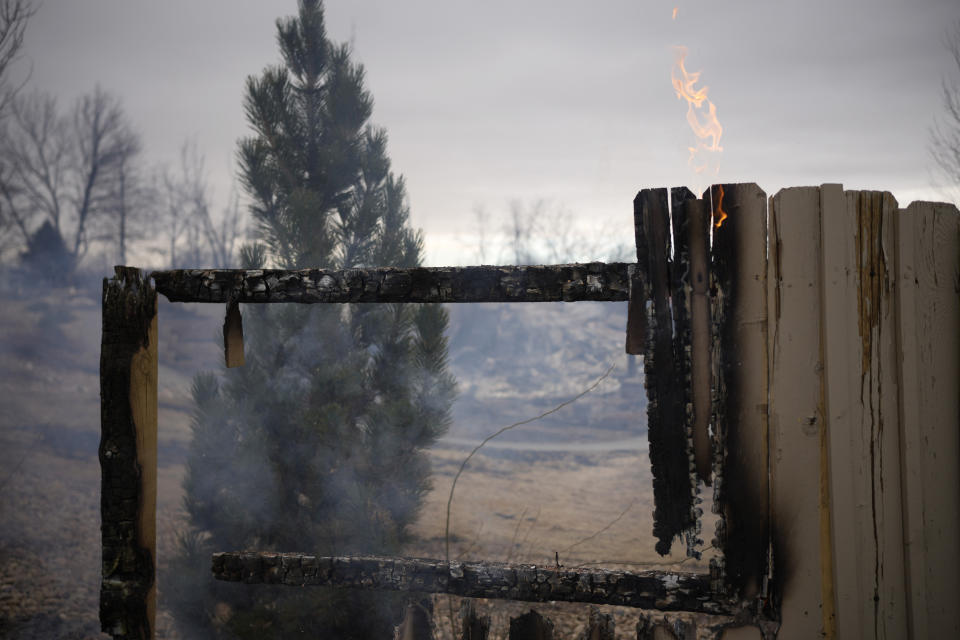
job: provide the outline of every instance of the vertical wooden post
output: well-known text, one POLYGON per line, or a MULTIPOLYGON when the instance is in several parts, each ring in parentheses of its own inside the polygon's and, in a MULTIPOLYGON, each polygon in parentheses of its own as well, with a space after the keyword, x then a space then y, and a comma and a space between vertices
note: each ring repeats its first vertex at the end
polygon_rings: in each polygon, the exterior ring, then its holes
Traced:
POLYGON ((612 615, 601 613, 598 608, 591 606, 589 610, 589 614, 588 621, 586 626, 579 636, 577 640, 615 640, 615 623, 612 615))
POLYGON ((490 628, 490 617, 486 616, 482 617, 478 616, 472 601, 469 599, 464 599, 461 605, 460 611, 461 621, 461 640, 487 640, 490 628))
MULTIPOLYGON (((636 626, 636 640, 695 640, 699 638, 695 621, 676 618, 668 621, 665 615, 659 622, 655 617, 648 617, 642 614, 641 615, 636 626)), ((757 630, 738 628, 724 632, 723 636, 725 640, 730 637, 732 633, 738 634, 738 637, 753 638, 756 634, 750 635, 757 630)))
POLYGON ((960 213, 951 205, 917 202, 895 214, 897 323, 900 405, 901 469, 904 504, 903 519, 909 636, 913 638, 960 638, 960 607, 956 606, 960 587, 960 555, 956 538, 960 526, 960 374, 960 213))
POLYGON ((643 355, 645 351, 647 334, 647 313, 646 306, 649 299, 649 283, 647 278, 649 261, 646 230, 642 224, 643 204, 646 198, 645 191, 640 191, 635 198, 633 204, 636 252, 637 261, 635 266, 629 268, 630 281, 629 286, 628 318, 625 350, 628 355, 643 355))
MULTIPOLYGON (((637 264, 644 270, 651 301, 648 309, 646 345, 644 356, 645 384, 648 390, 648 433, 655 499, 654 528, 657 552, 663 555, 669 552, 673 538, 690 526, 691 495, 687 470, 686 439, 683 426, 684 407, 676 383, 678 372, 674 349, 674 335, 671 308, 670 243, 670 223, 666 189, 646 189, 638 197, 640 208, 635 210, 635 224, 637 239, 645 238, 646 264, 637 264)), ((643 252, 638 244, 638 259, 643 252)))
POLYGON ((897 204, 889 193, 845 191, 841 196, 839 186, 825 186, 822 190, 824 376, 825 380, 824 405, 828 423, 827 440, 833 579, 837 638, 907 637, 902 505, 900 486, 900 444, 897 335, 894 300, 896 283, 894 220, 897 204))
POLYGON ((527 613, 515 618, 511 618, 509 622, 509 640, 553 640, 554 634, 554 624, 550 619, 540 615, 539 613, 532 609, 527 613))
POLYGON ((825 594, 821 563, 831 558, 829 547, 824 550, 822 532, 829 532, 829 508, 819 489, 826 467, 820 463, 827 427, 821 400, 823 360, 820 325, 821 260, 820 189, 809 187, 785 189, 775 195, 771 204, 770 296, 771 302, 769 420, 770 427, 771 521, 775 543, 774 570, 781 607, 782 625, 778 638, 832 637, 832 594, 825 594))
POLYGON ((102 576, 100 599, 101 628, 115 638, 153 639, 155 631, 156 583, 157 397, 158 355, 157 346, 157 295, 138 269, 116 266, 114 279, 104 280, 102 303, 102 340, 100 370, 101 398, 101 439, 99 452, 102 474, 101 494, 102 576))
POLYGON ((690 372, 691 400, 693 412, 692 439, 692 449, 694 456, 694 465, 698 478, 709 486, 712 482, 709 426, 711 415, 711 358, 709 281, 710 277, 710 244, 711 214, 708 204, 702 200, 692 200, 685 203, 684 210, 687 220, 689 251, 689 274, 690 290, 689 297, 690 319, 690 372))
POLYGON ((715 325, 713 364, 715 373, 714 424, 717 436, 714 472, 714 509, 721 513, 715 542, 724 552, 723 575, 728 588, 749 600, 761 594, 763 583, 768 536, 767 329, 767 242, 766 195, 756 184, 716 185, 711 191, 714 221, 712 263, 712 274, 716 296, 711 302, 715 325))
POLYGON ((670 550, 674 538, 694 528, 692 513, 693 494, 688 467, 687 438, 685 427, 686 408, 676 355, 671 300, 670 222, 666 189, 645 189, 640 192, 635 209, 635 223, 637 242, 645 241, 645 247, 638 246, 638 259, 647 254, 647 264, 638 263, 638 268, 645 270, 651 298, 646 328, 647 342, 644 357, 645 384, 648 398, 648 435, 655 505, 654 518, 654 535, 657 539, 656 552, 665 556, 670 550))
MULTIPOLYGON (((685 450, 689 461, 687 486, 690 492, 689 528, 684 533, 687 557, 700 558, 701 510, 698 506, 698 471, 694 445, 695 435, 695 416, 693 396, 693 350, 692 327, 693 279, 694 275, 691 236, 696 230, 698 204, 693 193, 685 187, 671 188, 671 215, 673 234, 673 258, 670 269, 672 322, 674 346, 674 358, 678 389, 674 398, 679 408, 674 412, 682 420, 681 425, 685 440, 685 450)), ((709 468, 708 455, 703 466, 709 468)), ((704 353, 708 352, 708 345, 703 344, 704 353)), ((700 318, 708 324, 707 315, 700 318)), ((702 265, 706 270, 705 259, 702 265)))
POLYGON ((403 619, 396 629, 394 634, 397 640, 431 640, 433 636, 433 606, 431 598, 424 598, 418 602, 414 601, 408 602, 405 608, 403 619))

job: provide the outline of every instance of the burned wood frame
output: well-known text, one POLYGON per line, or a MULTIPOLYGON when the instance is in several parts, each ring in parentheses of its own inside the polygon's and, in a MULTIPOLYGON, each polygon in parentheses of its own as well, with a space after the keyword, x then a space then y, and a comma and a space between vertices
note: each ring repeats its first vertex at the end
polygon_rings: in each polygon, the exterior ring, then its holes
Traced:
POLYGON ((329 558, 277 553, 223 553, 213 556, 213 570, 217 579, 295 585, 328 584, 537 601, 565 600, 730 616, 731 624, 773 624, 767 484, 766 361, 766 200, 761 189, 752 184, 714 187, 700 201, 686 189, 643 189, 634 200, 637 263, 326 270, 181 270, 152 272, 147 278, 136 268, 116 267, 114 279, 104 280, 101 368, 102 434, 100 449, 103 571, 100 606, 101 627, 116 638, 154 637, 157 386, 157 292, 174 302, 226 303, 225 340, 228 364, 237 358, 238 303, 419 303, 629 301, 626 352, 644 355, 648 406, 648 428, 654 484, 657 551, 666 555, 677 536, 686 541, 688 555, 699 556, 700 515, 698 483, 712 484, 719 524, 712 545, 721 552, 705 575, 667 571, 564 571, 527 566, 457 563, 391 558, 329 558), (744 383, 746 373, 763 384, 755 389, 744 383), (713 224, 713 251, 708 241, 713 224))

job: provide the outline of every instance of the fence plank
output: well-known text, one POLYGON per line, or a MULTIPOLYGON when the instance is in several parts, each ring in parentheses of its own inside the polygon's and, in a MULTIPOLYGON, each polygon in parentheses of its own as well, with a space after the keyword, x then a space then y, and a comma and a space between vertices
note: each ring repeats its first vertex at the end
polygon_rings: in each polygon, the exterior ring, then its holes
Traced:
POLYGON ((615 640, 615 623, 612 615, 602 613, 595 607, 591 606, 589 612, 588 621, 584 630, 579 635, 577 640, 615 640))
POLYGON ((554 634, 554 627, 553 622, 532 609, 527 613, 515 618, 511 618, 509 625, 509 640, 553 640, 554 634))
POLYGON ((767 268, 766 195, 756 184, 716 185, 711 194, 716 222, 713 232, 712 274, 717 296, 712 302, 715 321, 714 351, 714 424, 717 436, 714 475, 714 510, 720 512, 716 540, 724 554, 723 577, 729 589, 746 599, 752 599, 760 593, 768 540, 767 407, 767 268))
POLYGON ((690 368, 691 400, 693 409, 692 446, 697 477, 707 485, 712 484, 709 424, 711 416, 711 386, 710 305, 709 292, 710 270, 709 246, 710 242, 711 213, 708 204, 703 199, 685 202, 689 242, 689 273, 690 289, 689 296, 690 318, 690 368))
POLYGON ((778 637, 789 638, 831 637, 829 624, 825 623, 821 562, 824 552, 829 559, 829 551, 821 548, 822 517, 829 514, 828 505, 821 502, 821 449, 826 429, 821 402, 822 355, 820 345, 820 192, 817 187, 782 189, 771 201, 771 296, 774 300, 770 334, 770 406, 772 526, 775 540, 774 566, 781 599, 782 628, 778 637))
POLYGON ((476 610, 471 600, 465 599, 461 604, 460 612, 461 620, 461 640, 487 640, 489 634, 491 621, 489 616, 481 617, 477 615, 476 610))
POLYGON ((692 516, 693 490, 688 469, 687 439, 685 425, 686 406, 680 369, 675 350, 675 337, 671 301, 670 223, 666 189, 645 189, 639 193, 640 208, 636 211, 635 227, 643 230, 637 234, 645 238, 648 255, 648 264, 638 264, 638 268, 645 271, 651 299, 647 321, 647 344, 644 356, 644 381, 648 399, 647 412, 649 454, 653 477, 654 515, 653 533, 657 540, 655 549, 661 556, 669 553, 673 539, 694 527, 692 516))
POLYGON ((960 557, 955 536, 960 529, 960 433, 960 395, 956 386, 960 376, 960 216, 954 206, 918 202, 896 213, 897 258, 896 263, 897 331, 900 347, 899 370, 902 484, 904 492, 904 543, 907 575, 908 619, 910 638, 960 638, 960 610, 955 599, 960 592, 960 557))
POLYGON ((394 635, 397 640, 433 640, 433 605, 431 599, 425 598, 417 602, 410 602, 405 606, 403 619, 396 629, 394 635))
POLYGON ((637 263, 629 267, 629 296, 626 344, 626 353, 632 355, 642 355, 645 351, 647 332, 647 303, 649 299, 649 283, 647 279, 649 260, 646 231, 643 223, 643 208, 646 197, 643 189, 636 196, 633 202, 634 224, 637 263))
POLYGON ((101 438, 99 451, 102 479, 101 489, 102 577, 100 596, 100 617, 102 629, 116 638, 154 638, 156 590, 157 393, 158 360, 157 341, 157 294, 137 269, 117 267, 115 278, 104 281, 102 305, 102 339, 100 369, 101 401, 101 438))
MULTIPOLYGON (((673 234, 673 257, 671 271, 671 304, 674 335, 674 357, 677 378, 675 384, 678 388, 675 393, 676 413, 681 419, 687 457, 687 488, 691 493, 689 502, 690 508, 689 525, 684 533, 687 557, 701 558, 701 510, 698 506, 697 486, 701 472, 709 478, 709 449, 707 427, 708 418, 704 422, 700 449, 702 465, 698 472, 698 459, 695 444, 695 418, 693 374, 693 329, 692 319, 694 258, 702 258, 698 265, 700 278, 706 278, 706 255, 693 256, 692 237, 698 235, 696 226, 703 223, 702 205, 687 188, 671 188, 671 215, 673 234)), ((709 324, 708 309, 698 309, 701 313, 699 328, 704 331, 699 344, 701 358, 710 351, 707 336, 709 324)), ((702 400, 709 400, 709 380, 705 388, 701 387, 702 400)), ((702 406, 700 411, 709 413, 709 408, 702 406)))
MULTIPOLYGON (((696 624, 690 620, 675 618, 669 621, 664 615, 659 620, 655 617, 641 616, 636 626, 636 634, 637 640, 696 640, 698 636, 696 624)), ((729 637, 724 634, 724 638, 729 637)))
POLYGON ((831 538, 836 635, 840 638, 868 637, 872 627, 873 591, 867 574, 864 547, 868 536, 869 508, 869 457, 858 431, 863 409, 860 403, 860 340, 856 312, 858 285, 856 240, 858 231, 857 217, 848 210, 845 193, 840 185, 824 185, 821 190, 821 228, 823 248, 823 315, 825 386, 824 409, 828 426, 828 447, 831 514, 831 538))
POLYGON ((825 377, 824 403, 828 424, 828 448, 833 560, 837 638, 907 637, 900 472, 898 366, 894 295, 896 283, 894 216, 898 205, 889 193, 847 191, 839 198, 836 187, 826 188, 822 218, 824 291, 823 298, 825 377))

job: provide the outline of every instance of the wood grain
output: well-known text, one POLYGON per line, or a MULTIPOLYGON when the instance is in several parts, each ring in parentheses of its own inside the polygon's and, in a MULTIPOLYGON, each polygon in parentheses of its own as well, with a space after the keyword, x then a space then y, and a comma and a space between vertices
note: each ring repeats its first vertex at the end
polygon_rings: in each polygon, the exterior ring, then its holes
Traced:
POLYGON ((238 303, 425 303, 597 301, 627 301, 630 291, 627 263, 588 263, 579 264, 529 266, 417 267, 408 269, 388 267, 340 270, 307 269, 301 270, 176 270, 151 272, 158 291, 173 302, 238 303))
POLYGON ((157 399, 158 355, 157 346, 157 296, 138 269, 117 267, 114 278, 104 281, 102 305, 103 315, 100 373, 101 403, 101 436, 99 455, 101 467, 102 575, 100 598, 101 628, 115 638, 151 639, 155 633, 156 583, 157 399))

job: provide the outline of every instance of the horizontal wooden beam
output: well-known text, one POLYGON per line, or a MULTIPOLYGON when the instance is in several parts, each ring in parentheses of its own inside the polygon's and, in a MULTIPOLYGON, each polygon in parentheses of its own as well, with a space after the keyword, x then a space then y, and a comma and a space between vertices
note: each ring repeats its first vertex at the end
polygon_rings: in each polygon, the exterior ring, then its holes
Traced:
POLYGON ((559 569, 529 565, 512 565, 497 563, 466 563, 435 560, 372 556, 326 557, 291 553, 244 552, 213 553, 212 568, 215 578, 226 581, 301 586, 337 586, 380 590, 443 593, 465 597, 490 598, 538 602, 561 601, 616 605, 665 611, 684 611, 743 617, 745 611, 738 603, 712 593, 710 575, 661 571, 630 572, 600 569, 559 569))
POLYGON ((499 266, 380 268, 336 270, 313 269, 295 270, 178 270, 156 271, 151 274, 157 291, 173 302, 312 303, 385 303, 408 302, 418 303, 596 301, 626 301, 629 297, 629 265, 625 263, 588 263, 542 266, 499 266))

